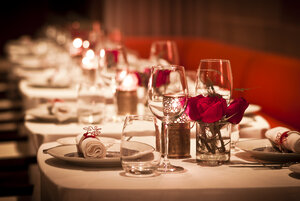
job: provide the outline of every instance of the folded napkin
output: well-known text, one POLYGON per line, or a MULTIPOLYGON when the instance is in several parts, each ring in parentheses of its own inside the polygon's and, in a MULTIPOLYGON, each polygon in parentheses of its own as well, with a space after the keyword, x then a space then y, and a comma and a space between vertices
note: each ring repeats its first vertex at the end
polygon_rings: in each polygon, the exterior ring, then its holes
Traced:
POLYGON ((76 142, 78 153, 83 155, 85 159, 86 158, 104 158, 106 155, 106 148, 105 146, 97 136, 86 136, 83 134, 81 134, 76 137, 76 142))
POLYGON ((30 77, 30 78, 28 81, 28 82, 30 86, 39 87, 69 87, 71 83, 71 76, 68 75, 69 71, 68 73, 67 69, 59 68, 61 69, 55 69, 51 68, 46 70, 41 74, 38 74, 30 77))
POLYGON ((75 117, 74 110, 70 105, 62 101, 59 101, 55 100, 50 103, 49 102, 48 110, 50 114, 55 116, 59 122, 63 122, 70 119, 75 117))
POLYGON ((273 145, 277 147, 280 151, 285 152, 291 152, 300 153, 300 133, 296 131, 292 131, 287 128, 283 127, 275 127, 275 128, 268 130, 265 134, 266 138, 267 138, 271 141, 273 145))

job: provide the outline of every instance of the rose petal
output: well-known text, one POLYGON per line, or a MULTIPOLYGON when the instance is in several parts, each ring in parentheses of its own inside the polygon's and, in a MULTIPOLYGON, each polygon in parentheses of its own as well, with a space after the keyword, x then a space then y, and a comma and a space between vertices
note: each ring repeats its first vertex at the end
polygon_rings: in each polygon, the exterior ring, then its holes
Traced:
POLYGON ((239 99, 235 99, 227 108, 225 113, 226 115, 226 117, 231 117, 228 120, 230 123, 237 124, 242 120, 244 113, 247 108, 249 104, 244 98, 237 98, 239 99))

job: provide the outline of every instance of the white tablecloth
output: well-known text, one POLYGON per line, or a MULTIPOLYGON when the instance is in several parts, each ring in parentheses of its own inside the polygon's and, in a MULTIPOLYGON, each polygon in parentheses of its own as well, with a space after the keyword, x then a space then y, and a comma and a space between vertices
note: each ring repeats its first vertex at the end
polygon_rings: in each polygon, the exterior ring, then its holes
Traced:
MULTIPOLYGON (((56 88, 36 87, 30 86, 26 80, 21 80, 19 84, 19 88, 24 100, 24 108, 27 109, 32 108, 38 105, 38 104, 43 103, 48 100, 54 99, 54 98, 66 100, 64 101, 76 101, 77 97, 77 85, 72 86, 68 88, 56 88)), ((142 87, 138 87, 137 92, 138 97, 140 103, 143 103, 146 95, 145 94, 145 89, 142 87)), ((109 87, 104 87, 104 95, 109 102, 112 102, 113 97, 113 93, 109 87)))
MULTIPOLYGON (((54 158, 47 154, 43 154, 43 149, 58 145, 56 142, 43 144, 40 148, 37 156, 38 162, 41 172, 41 199, 46 201, 59 200, 70 201, 78 200, 82 201, 87 200, 116 200, 139 201, 137 200, 150 201, 179 201, 186 200, 190 201, 221 200, 225 201, 258 200, 270 201, 283 200, 287 201, 299 200, 300 194, 300 182, 299 177, 295 177, 289 169, 250 168, 246 167, 239 168, 226 165, 214 167, 207 167, 196 164, 194 159, 170 160, 173 164, 183 166, 187 172, 174 174, 163 174, 156 177, 144 178, 124 177, 124 172, 121 168, 106 168, 84 167, 76 166, 54 158)), ((194 158, 195 155, 195 139, 191 139, 191 153, 194 158)), ((241 161, 234 152, 231 158, 232 161, 241 161)))
POLYGON ((27 81, 25 80, 21 80, 19 84, 19 89, 23 97, 24 103, 24 108, 27 109, 34 107, 41 103, 45 102, 46 100, 50 100, 56 98, 65 100, 69 101, 76 100, 77 96, 77 94, 76 87, 64 88, 53 88, 33 87, 29 86, 27 81))

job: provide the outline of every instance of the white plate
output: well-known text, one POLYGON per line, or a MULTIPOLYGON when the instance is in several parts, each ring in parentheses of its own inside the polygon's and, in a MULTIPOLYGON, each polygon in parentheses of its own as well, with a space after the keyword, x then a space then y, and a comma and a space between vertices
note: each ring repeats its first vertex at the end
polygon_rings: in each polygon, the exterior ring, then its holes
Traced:
POLYGON ((49 88, 66 88, 70 87, 70 81, 66 79, 59 82, 58 81, 52 82, 48 82, 48 80, 50 77, 51 76, 39 75, 35 75, 37 76, 32 76, 28 81, 27 79, 27 84, 32 87, 49 88))
POLYGON ((44 104, 40 105, 34 108, 30 109, 26 111, 26 114, 28 114, 40 120, 56 121, 57 119, 54 115, 50 114, 47 107, 47 104, 44 104))
POLYGON ((116 153, 111 154, 111 156, 103 158, 88 159, 78 155, 76 145, 62 145, 64 146, 60 146, 52 148, 48 150, 47 149, 47 153, 56 158, 72 164, 82 166, 103 167, 113 167, 120 166, 121 164, 119 154, 114 154, 116 153))
POLYGON ((295 173, 300 174, 300 163, 296 164, 294 164, 290 166, 289 165, 289 169, 295 173))
POLYGON ((122 156, 122 158, 127 159, 131 159, 129 160, 140 158, 143 156, 147 155, 153 152, 154 152, 155 148, 150 145, 140 142, 130 141, 132 142, 123 143, 122 146, 122 150, 127 150, 133 152, 133 154, 126 156, 122 156))
POLYGON ((257 112, 261 110, 261 106, 253 104, 249 104, 248 108, 245 110, 244 114, 247 114, 245 115, 250 114, 257 112))
POLYGON ((249 140, 241 141, 237 142, 236 146, 245 151, 249 153, 254 157, 260 159, 270 161, 283 162, 300 161, 300 154, 294 153, 286 153, 276 152, 273 148, 269 140, 267 139, 255 139, 253 140, 249 140))
MULTIPOLYGON (((45 104, 42 104, 34 108, 30 109, 26 111, 26 114, 28 114, 39 120, 46 121, 58 121, 55 115, 49 113, 49 111, 47 107, 49 105, 45 104)), ((68 121, 77 121, 77 115, 75 115, 76 106, 74 102, 74 106, 71 107, 74 107, 74 116, 69 119, 68 121)))

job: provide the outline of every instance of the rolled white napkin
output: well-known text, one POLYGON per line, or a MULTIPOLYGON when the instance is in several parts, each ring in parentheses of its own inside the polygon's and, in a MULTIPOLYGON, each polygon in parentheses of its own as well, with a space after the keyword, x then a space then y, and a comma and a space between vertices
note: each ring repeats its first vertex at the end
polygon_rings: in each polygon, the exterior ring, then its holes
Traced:
POLYGON ((104 144, 102 143, 98 137, 87 137, 87 138, 83 135, 81 134, 76 137, 76 143, 78 151, 78 153, 81 153, 84 157, 85 158, 104 158, 106 155, 106 148, 104 144))
POLYGON ((49 110, 50 114, 52 114, 56 117, 59 122, 63 122, 70 119, 74 117, 74 115, 73 110, 71 106, 64 102, 55 102, 50 106, 49 110))
POLYGON ((287 128, 283 127, 275 127, 275 128, 268 130, 265 134, 266 138, 267 138, 270 140, 280 149, 291 151, 296 153, 300 153, 300 133, 296 131, 292 131, 287 128), (281 135, 285 134, 284 135, 284 136, 281 135))

